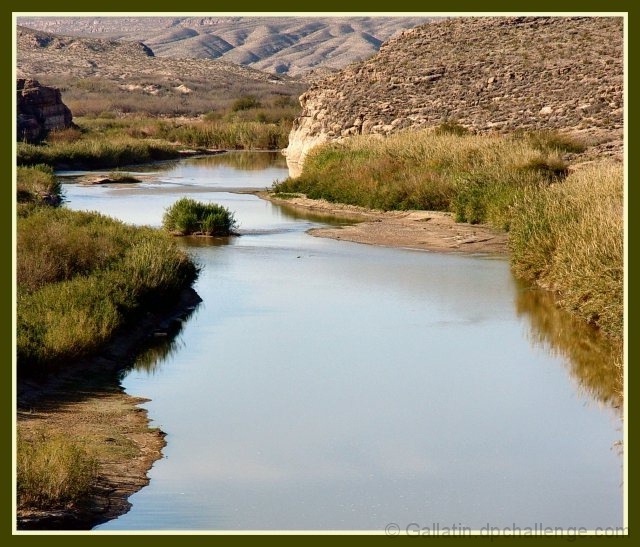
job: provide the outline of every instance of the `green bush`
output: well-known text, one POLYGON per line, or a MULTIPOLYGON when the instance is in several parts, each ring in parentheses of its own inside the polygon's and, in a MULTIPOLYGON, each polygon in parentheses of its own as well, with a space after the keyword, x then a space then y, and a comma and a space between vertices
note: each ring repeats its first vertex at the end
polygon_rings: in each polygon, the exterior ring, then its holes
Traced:
POLYGON ((165 210, 163 218, 163 225, 166 230, 179 235, 199 234, 211 236, 217 235, 222 236, 230 235, 237 224, 233 214, 226 208, 217 204, 207 204, 184 197, 165 210))
POLYGON ((262 105, 256 97, 251 95, 247 95, 240 98, 234 101, 231 108, 233 112, 252 109, 261 107, 262 105))

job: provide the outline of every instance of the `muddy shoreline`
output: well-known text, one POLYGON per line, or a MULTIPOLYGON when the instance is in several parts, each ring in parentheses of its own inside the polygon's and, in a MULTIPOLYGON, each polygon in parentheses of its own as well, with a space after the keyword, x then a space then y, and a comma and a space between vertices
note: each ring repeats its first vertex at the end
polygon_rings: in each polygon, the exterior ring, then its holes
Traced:
POLYGON ((508 235, 484 224, 456 223, 451 213, 432 211, 380 211, 303 197, 280 198, 269 192, 259 192, 258 196, 281 206, 322 214, 333 215, 354 221, 352 224, 311 229, 309 233, 314 236, 374 245, 438 252, 445 252, 507 256, 508 251, 508 235))
POLYGON ((58 433, 77 438, 98 460, 98 481, 89 496, 73 507, 62 507, 44 511, 40 510, 18 509, 16 516, 16 530, 87 530, 127 512, 131 506, 127 498, 149 482, 147 473, 155 461, 161 458, 165 434, 157 428, 150 427, 147 411, 138 407, 147 400, 126 394, 120 385, 121 373, 132 365, 137 355, 154 339, 168 340, 179 331, 182 323, 193 311, 202 300, 192 288, 182 290, 174 306, 148 313, 125 332, 121 332, 97 355, 81 360, 65 369, 62 373, 40 378, 31 377, 17 379, 17 426, 22 435, 29 436, 43 429, 50 433, 58 433))

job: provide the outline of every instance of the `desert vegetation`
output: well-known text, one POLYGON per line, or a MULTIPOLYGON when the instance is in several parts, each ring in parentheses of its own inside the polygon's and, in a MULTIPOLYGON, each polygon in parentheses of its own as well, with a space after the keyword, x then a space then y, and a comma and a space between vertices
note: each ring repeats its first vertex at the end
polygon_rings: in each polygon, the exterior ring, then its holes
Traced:
POLYGON ((312 151, 306 160, 300 177, 283 181, 273 187, 276 192, 301 192, 310 197, 386 210, 405 209, 443 210, 453 212, 458 220, 475 223, 486 222, 508 228, 511 206, 515 197, 527 187, 544 187, 566 176, 567 166, 562 157, 563 150, 556 136, 545 138, 543 134, 502 136, 459 135, 446 126, 444 130, 398 133, 385 138, 370 136, 355 137, 340 143, 331 143, 312 151))
POLYGON ((18 143, 17 158, 18 165, 26 166, 40 164, 46 164, 57 168, 62 167, 86 168, 113 167, 174 158, 179 156, 178 149, 165 142, 157 140, 141 140, 126 136, 113 139, 104 139, 89 135, 85 135, 73 141, 67 141, 38 144, 18 143))
POLYGON ((16 199, 18 206, 18 211, 23 211, 34 205, 45 203, 54 204, 59 202, 61 198, 61 187, 52 170, 48 165, 42 164, 37 164, 30 167, 18 167, 16 174, 16 199))
POLYGON ((293 117, 296 111, 291 107, 270 108, 261 107, 256 109, 247 109, 220 115, 211 112, 198 118, 190 119, 162 119, 141 115, 116 116, 103 114, 97 117, 83 117, 75 118, 76 127, 50 132, 45 141, 39 144, 18 143, 17 156, 18 165, 26 166, 45 164, 57 167, 92 168, 108 168, 180 157, 182 148, 249 150, 255 149, 278 150, 286 147, 293 117))
MULTIPOLYGON (((17 310, 16 338, 18 379, 42 378, 52 373, 64 372, 80 358, 94 354, 118 333, 140 320, 147 311, 156 309, 160 300, 168 305, 179 292, 193 282, 198 272, 197 266, 175 243, 171 237, 159 230, 131 226, 96 213, 76 212, 51 206, 60 202, 60 188, 50 166, 37 165, 17 169, 17 249, 16 264, 17 310)), ((17 506, 19 511, 68 510, 82 504, 95 488, 101 462, 114 460, 114 450, 125 441, 119 440, 114 448, 96 440, 94 431, 87 435, 57 427, 35 427, 19 421, 17 443, 17 506)), ((82 381, 90 383, 102 374, 102 370, 91 370, 82 381)), ((129 459, 133 454, 117 456, 129 459)))
POLYGON ((166 233, 149 228, 133 227, 99 214, 71 211, 42 204, 38 195, 43 190, 59 199, 60 188, 50 168, 38 166, 18 168, 17 194, 21 201, 18 205, 16 273, 17 291, 17 342, 18 368, 21 373, 37 370, 45 370, 96 350, 158 294, 170 296, 191 283, 197 275, 197 267, 166 233))

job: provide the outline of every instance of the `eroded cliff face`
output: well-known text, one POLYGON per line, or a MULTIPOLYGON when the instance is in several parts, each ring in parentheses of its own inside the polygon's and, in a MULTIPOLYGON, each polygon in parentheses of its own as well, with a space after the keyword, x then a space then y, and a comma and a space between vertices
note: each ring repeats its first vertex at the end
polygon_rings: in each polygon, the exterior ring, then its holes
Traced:
POLYGON ((386 135, 400 130, 434 127, 446 121, 454 121, 477 133, 543 129, 564 130, 583 135, 604 154, 621 155, 623 118, 623 19, 618 17, 476 17, 451 19, 426 24, 404 32, 383 45, 378 53, 367 61, 352 65, 316 83, 300 97, 303 110, 292 129, 286 154, 292 176, 297 176, 307 153, 318 144, 361 134, 386 135))
POLYGON ((44 86, 37 81, 32 79, 17 79, 17 137, 19 141, 35 142, 45 136, 48 131, 72 126, 72 114, 68 107, 62 102, 60 89, 44 86))

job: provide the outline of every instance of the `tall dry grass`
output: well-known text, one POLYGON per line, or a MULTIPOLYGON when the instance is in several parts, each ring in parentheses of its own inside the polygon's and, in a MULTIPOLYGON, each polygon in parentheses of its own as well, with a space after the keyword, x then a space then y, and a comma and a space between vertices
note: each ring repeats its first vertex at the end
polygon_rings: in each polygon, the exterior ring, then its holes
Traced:
POLYGON ((302 192, 311 197, 381 209, 413 209, 446 210, 454 212, 459 221, 491 223, 508 228, 509 209, 516 194, 529 187, 543 187, 560 178, 567 172, 559 150, 533 146, 528 138, 520 137, 459 135, 442 132, 401 132, 385 138, 373 136, 360 136, 338 143, 327 144, 313 151, 306 160, 300 178, 283 181, 273 188, 278 192, 302 192))
POLYGON ((570 175, 562 184, 556 184, 542 192, 530 190, 523 193, 516 202, 511 225, 510 242, 513 268, 517 275, 556 292, 561 305, 599 328, 607 335, 621 339, 623 332, 624 225, 623 208, 624 184, 623 166, 615 162, 604 161, 578 170, 570 175))
POLYGON ((188 147, 241 150, 278 150, 287 146, 291 123, 289 117, 277 118, 282 109, 268 115, 249 118, 247 110, 235 113, 227 119, 195 119, 187 120, 151 118, 144 116, 76 118, 77 128, 51 132, 43 143, 37 144, 18 143, 17 152, 17 164, 23 166, 46 164, 56 167, 93 168, 103 168, 116 167, 178 157, 180 148, 188 147))
POLYGON ((66 507, 74 504, 91 490, 97 477, 97 461, 80 444, 60 435, 52 435, 40 430, 29 440, 19 435, 17 441, 17 504, 19 508, 37 508, 41 507, 52 508, 66 507))
POLYGON ((176 147, 157 139, 142 140, 123 135, 106 139, 102 137, 89 135, 77 140, 66 141, 56 140, 52 142, 37 145, 24 143, 18 143, 17 150, 17 164, 23 166, 39 164, 45 164, 55 167, 62 166, 80 168, 116 167, 178 157, 179 153, 176 147))

